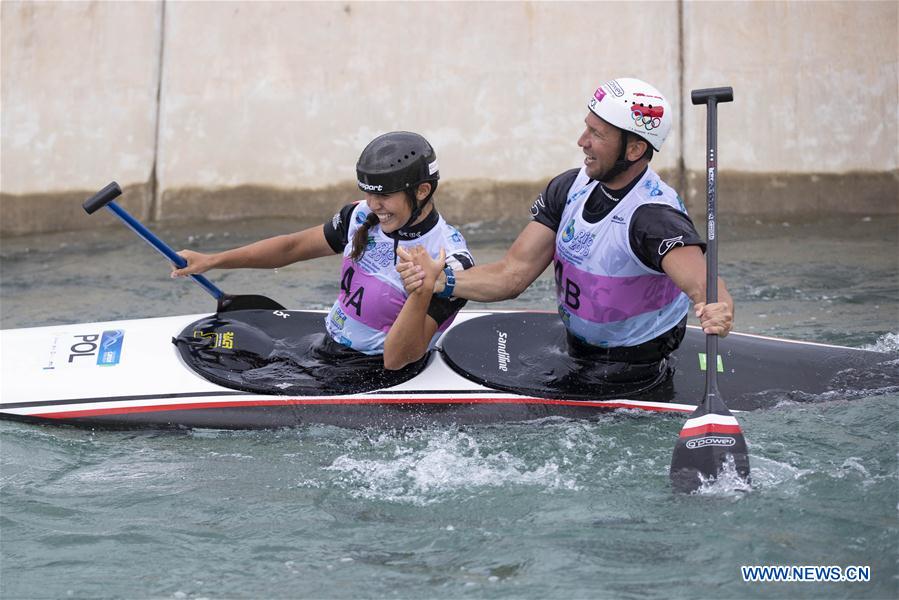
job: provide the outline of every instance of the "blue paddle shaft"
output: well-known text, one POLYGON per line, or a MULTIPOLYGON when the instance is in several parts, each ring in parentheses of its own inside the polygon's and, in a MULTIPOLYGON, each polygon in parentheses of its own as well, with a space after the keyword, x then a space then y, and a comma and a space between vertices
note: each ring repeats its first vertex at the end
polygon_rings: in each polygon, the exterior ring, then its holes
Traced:
MULTIPOLYGON (((111 200, 105 203, 105 207, 120 219, 133 231, 140 237, 152 246, 161 254, 179 268, 187 267, 187 261, 122 208, 115 202, 111 200)), ((223 291, 216 286, 203 275, 190 275, 191 278, 217 300, 221 300, 224 295, 223 291)))

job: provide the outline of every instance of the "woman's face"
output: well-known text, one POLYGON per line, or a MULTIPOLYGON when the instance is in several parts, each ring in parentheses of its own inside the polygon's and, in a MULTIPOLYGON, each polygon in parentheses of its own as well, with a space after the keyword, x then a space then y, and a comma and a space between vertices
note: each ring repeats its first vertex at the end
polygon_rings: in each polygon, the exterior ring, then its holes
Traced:
MULTIPOLYGON (((400 191, 389 194, 377 194, 366 192, 365 197, 368 206, 372 212, 378 216, 381 229, 384 233, 391 233, 403 227, 411 217, 412 211, 406 192, 400 191)), ((429 183, 424 183, 419 186, 416 193, 419 202, 426 198, 431 189, 429 183)), ((430 204, 417 220, 417 222, 423 219, 430 211, 430 204)))
POLYGON ((399 229, 406 224, 411 215, 411 209, 405 192, 400 191, 389 194, 383 194, 365 193, 366 202, 371 211, 378 216, 382 232, 391 233, 399 229))

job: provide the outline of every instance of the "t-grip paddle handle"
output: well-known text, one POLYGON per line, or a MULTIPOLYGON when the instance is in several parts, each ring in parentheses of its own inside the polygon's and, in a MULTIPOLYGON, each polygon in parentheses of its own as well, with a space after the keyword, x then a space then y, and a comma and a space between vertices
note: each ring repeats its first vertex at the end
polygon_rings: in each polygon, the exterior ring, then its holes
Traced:
POLYGON ((709 88, 693 90, 691 93, 691 100, 693 105, 706 104, 710 99, 714 99, 716 103, 733 102, 733 91, 732 87, 720 87, 718 88, 709 88))
POLYGON ((122 190, 117 182, 113 181, 88 199, 83 203, 83 207, 87 214, 92 214, 109 203, 122 194, 122 190))
MULTIPOLYGON (((117 182, 113 181, 83 203, 83 208, 89 215, 104 207, 114 214, 126 224, 129 228, 171 262, 180 268, 187 266, 187 261, 179 255, 175 251, 122 208, 113 200, 123 193, 117 182)), ((216 286, 204 276, 195 274, 189 276, 217 300, 221 301, 225 296, 224 292, 216 286)))

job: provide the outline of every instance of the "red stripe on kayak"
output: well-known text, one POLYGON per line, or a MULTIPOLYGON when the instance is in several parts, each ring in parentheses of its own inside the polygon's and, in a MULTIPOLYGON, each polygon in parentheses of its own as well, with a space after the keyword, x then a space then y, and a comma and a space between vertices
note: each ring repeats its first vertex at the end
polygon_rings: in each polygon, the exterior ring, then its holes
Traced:
POLYGON ((717 433, 724 434, 741 434, 742 431, 739 425, 729 425, 713 423, 706 424, 694 427, 682 429, 679 437, 683 438, 692 437, 700 435, 713 434, 717 433))
POLYGON ((576 401, 530 398, 517 399, 509 398, 467 398, 394 398, 350 399, 299 399, 253 400, 226 402, 213 402, 106 408, 40 413, 35 413, 28 416, 55 419, 63 419, 122 414, 223 408, 304 405, 367 405, 388 404, 392 405, 469 404, 536 404, 604 409, 636 409, 657 412, 670 412, 689 413, 694 411, 693 406, 688 408, 657 406, 642 406, 612 401, 576 401))

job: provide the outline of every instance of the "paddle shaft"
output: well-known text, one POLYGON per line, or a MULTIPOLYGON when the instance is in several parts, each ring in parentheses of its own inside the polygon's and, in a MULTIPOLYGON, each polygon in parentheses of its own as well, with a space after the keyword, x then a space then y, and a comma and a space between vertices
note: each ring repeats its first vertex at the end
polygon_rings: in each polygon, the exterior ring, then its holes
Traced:
MULTIPOLYGON (((83 207, 87 213, 91 214, 103 206, 122 221, 141 238, 149 244, 167 259, 180 268, 187 266, 187 261, 115 202, 114 199, 123 193, 117 182, 112 182, 83 203, 83 207)), ((220 301, 225 297, 225 293, 204 276, 196 274, 190 276, 193 280, 217 300, 220 301)))
MULTIPOLYGON (((729 102, 733 100, 733 88, 714 88, 692 91, 691 98, 693 104, 707 104, 707 242, 706 257, 707 261, 706 296, 706 304, 717 303, 718 257, 717 186, 717 102, 729 102)), ((718 350, 718 334, 707 334, 706 339, 706 395, 718 395, 717 374, 718 350)))
MULTIPOLYGON (((673 487, 677 492, 691 493, 697 491, 704 482, 718 478, 728 461, 732 461, 738 476, 748 484, 750 471, 747 445, 739 424, 727 408, 718 390, 717 372, 718 362, 718 335, 706 334, 706 388, 704 397, 683 427, 673 453, 669 475, 673 487)), ((733 90, 729 87, 694 90, 691 94, 693 104, 707 104, 707 258, 706 303, 715 303, 718 298, 717 254, 718 228, 716 209, 717 191, 717 103, 733 101, 733 90)))

